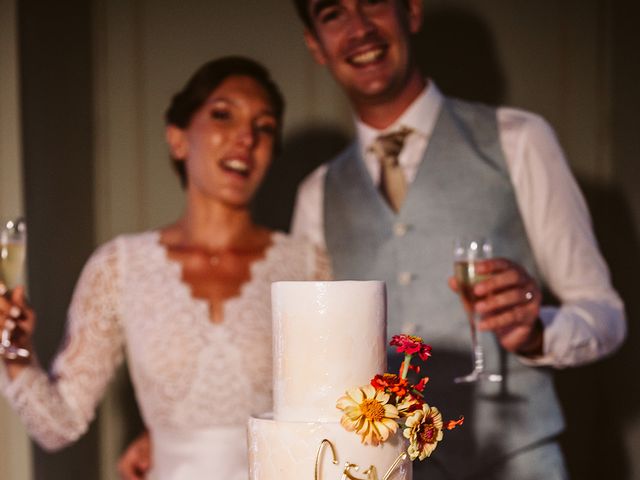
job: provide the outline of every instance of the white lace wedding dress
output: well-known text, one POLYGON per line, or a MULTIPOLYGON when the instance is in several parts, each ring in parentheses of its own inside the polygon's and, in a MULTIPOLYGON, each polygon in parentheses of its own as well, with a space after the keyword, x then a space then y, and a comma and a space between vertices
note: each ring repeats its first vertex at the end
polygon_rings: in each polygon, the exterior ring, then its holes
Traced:
POLYGON ((55 360, 50 375, 34 363, 13 381, 7 380, 5 368, 0 368, 0 384, 8 400, 21 417, 31 436, 47 449, 62 448, 85 432, 109 381, 125 353, 143 417, 152 434, 154 467, 150 478, 166 480, 191 480, 205 478, 232 480, 247 480, 246 423, 249 415, 271 410, 271 338, 270 283, 279 280, 303 280, 327 276, 326 261, 312 246, 279 233, 273 234, 273 242, 264 259, 253 263, 251 280, 243 286, 238 296, 225 302, 222 323, 211 323, 207 301, 192 298, 189 286, 181 281, 181 265, 168 259, 165 248, 159 243, 159 233, 154 231, 135 235, 120 236, 99 248, 88 261, 78 282, 69 311, 66 340, 55 360))

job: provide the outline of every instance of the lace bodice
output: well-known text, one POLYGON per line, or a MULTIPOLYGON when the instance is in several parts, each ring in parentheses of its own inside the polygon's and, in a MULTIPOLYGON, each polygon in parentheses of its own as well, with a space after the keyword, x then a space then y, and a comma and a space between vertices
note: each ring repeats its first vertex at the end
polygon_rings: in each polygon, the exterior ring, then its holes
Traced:
POLYGON ((181 281, 181 265, 169 259, 156 231, 141 234, 120 236, 99 248, 88 261, 77 284, 69 311, 66 340, 48 376, 35 362, 10 383, 3 368, 0 372, 0 382, 7 397, 22 418, 31 435, 47 449, 59 448, 74 440, 84 432, 94 415, 96 406, 125 351, 136 394, 146 424, 152 429, 185 429, 244 424, 250 414, 266 412, 271 406, 271 338, 270 283, 279 280, 308 280, 327 276, 324 259, 312 246, 279 233, 274 234, 273 241, 264 258, 251 266, 251 280, 244 284, 238 296, 225 301, 223 323, 210 322, 208 302, 191 297, 190 287, 181 281))

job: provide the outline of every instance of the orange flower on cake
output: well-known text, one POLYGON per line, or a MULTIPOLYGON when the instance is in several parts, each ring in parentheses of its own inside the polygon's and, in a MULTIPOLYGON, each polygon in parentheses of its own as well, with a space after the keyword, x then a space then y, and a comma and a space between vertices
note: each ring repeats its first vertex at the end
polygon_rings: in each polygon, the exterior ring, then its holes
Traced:
POLYGON ((371 384, 376 390, 395 395, 399 398, 405 397, 408 393, 411 387, 407 379, 405 378, 400 378, 397 374, 385 373, 376 375, 371 381, 371 384))
POLYGON ((389 403, 390 395, 383 391, 379 391, 370 385, 348 390, 345 395, 339 398, 336 406, 344 412, 341 419, 342 426, 349 431, 354 431, 361 436, 361 441, 365 444, 378 445, 382 442, 386 441, 389 435, 396 432, 398 425, 396 420, 399 416, 397 408, 389 403))

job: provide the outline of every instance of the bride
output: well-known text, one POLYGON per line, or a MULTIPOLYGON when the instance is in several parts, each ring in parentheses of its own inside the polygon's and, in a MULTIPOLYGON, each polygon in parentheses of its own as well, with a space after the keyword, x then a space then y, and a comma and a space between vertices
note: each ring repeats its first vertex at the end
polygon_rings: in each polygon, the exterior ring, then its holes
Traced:
MULTIPOLYGON (((6 361, 0 369, 0 387, 32 436, 45 450, 57 450, 71 443, 85 432, 109 381, 126 354, 141 413, 151 436, 153 465, 149 478, 164 480, 210 477, 247 480, 246 422, 249 415, 271 409, 271 341, 270 282, 324 278, 329 275, 325 257, 308 244, 254 224, 248 207, 279 147, 284 104, 281 95, 265 69, 253 61, 237 57, 228 57, 205 63, 173 98, 166 114, 166 136, 172 159, 186 192, 186 209, 177 222, 156 230, 117 237, 96 250, 83 269, 69 309, 66 339, 49 373, 43 371, 32 354, 30 362, 6 361)), ((18 320, 17 343, 30 350, 36 315, 25 300, 24 289, 20 287, 0 297, 0 326, 10 318, 18 320)))

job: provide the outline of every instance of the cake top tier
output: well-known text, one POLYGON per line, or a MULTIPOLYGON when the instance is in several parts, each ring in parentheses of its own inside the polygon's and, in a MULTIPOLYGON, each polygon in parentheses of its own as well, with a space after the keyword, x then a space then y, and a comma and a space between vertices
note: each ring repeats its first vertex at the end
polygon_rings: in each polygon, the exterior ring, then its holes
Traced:
POLYGON ((332 282, 275 282, 272 286, 272 304, 274 347, 274 418, 278 420, 316 422, 328 422, 339 421, 341 413, 336 407, 336 401, 348 389, 367 384, 374 375, 386 371, 386 300, 384 283, 377 281, 336 281, 332 282))

